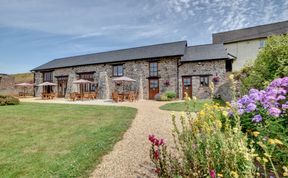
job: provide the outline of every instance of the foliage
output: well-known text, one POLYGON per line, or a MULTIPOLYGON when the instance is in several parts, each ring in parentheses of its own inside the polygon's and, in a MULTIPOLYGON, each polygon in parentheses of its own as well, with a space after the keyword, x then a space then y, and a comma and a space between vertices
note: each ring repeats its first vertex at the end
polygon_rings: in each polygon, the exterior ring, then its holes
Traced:
POLYGON ((173 91, 166 91, 164 94, 168 99, 172 100, 176 98, 176 93, 173 91))
POLYGON ((170 101, 176 98, 176 93, 172 91, 166 91, 166 92, 161 94, 161 93, 156 94, 154 98, 156 101, 170 101))
POLYGON ((243 131, 248 133, 252 143, 257 150, 260 156, 264 157, 265 159, 269 160, 271 159, 272 168, 274 163, 280 166, 286 166, 288 162, 288 111, 287 113, 288 105, 288 77, 283 78, 273 80, 266 89, 260 91, 255 89, 251 89, 248 95, 245 95, 237 101, 234 105, 238 112, 241 116, 241 124, 243 128, 243 131), (270 157, 264 154, 272 155, 273 153, 273 157, 270 157))
POLYGON ((9 105, 18 105, 20 102, 18 98, 8 95, 0 95, 0 106, 9 105))
POLYGON ((266 46, 261 50, 256 59, 253 66, 248 66, 242 70, 241 76, 243 76, 241 80, 243 86, 241 87, 246 91, 252 88, 261 89, 265 88, 269 82, 276 78, 288 76, 288 35, 282 35, 280 36, 273 36, 269 38, 266 42, 266 46))
MULTIPOLYGON (((155 172, 161 177, 209 177, 215 178, 218 177, 252 177, 253 171, 253 154, 247 147, 246 138, 241 131, 240 124, 236 124, 236 126, 232 128, 230 124, 222 125, 221 121, 228 118, 228 108, 220 106, 219 104, 205 104, 205 107, 198 114, 187 112, 181 114, 179 122, 174 113, 172 115, 174 144, 175 148, 172 152, 168 151, 167 145, 164 140, 158 139, 153 135, 149 135, 149 139, 152 144, 150 152, 150 158, 156 167, 155 172)), ((186 97, 186 104, 189 104, 190 98, 186 97)))
POLYGON ((222 100, 216 99, 210 100, 212 99, 202 99, 200 100, 196 100, 194 104, 192 103, 195 101, 187 101, 189 102, 188 105, 184 102, 178 102, 168 103, 160 107, 160 109, 164 110, 173 111, 182 111, 197 112, 203 109, 205 103, 212 103, 212 102, 220 104, 221 106, 225 106, 225 102, 222 100))
POLYGON ((100 162, 103 155, 107 154, 122 137, 125 132, 129 127, 136 114, 137 110, 133 108, 124 107, 102 106, 93 106, 60 104, 22 103, 13 107, 5 106, 0 107, 0 131, 1 147, 0 152, 1 158, 0 177, 88 177, 91 172, 100 162))
POLYGON ((34 77, 33 73, 20 73, 18 74, 13 74, 10 76, 14 77, 15 83, 21 83, 25 82, 29 83, 33 83, 34 77))

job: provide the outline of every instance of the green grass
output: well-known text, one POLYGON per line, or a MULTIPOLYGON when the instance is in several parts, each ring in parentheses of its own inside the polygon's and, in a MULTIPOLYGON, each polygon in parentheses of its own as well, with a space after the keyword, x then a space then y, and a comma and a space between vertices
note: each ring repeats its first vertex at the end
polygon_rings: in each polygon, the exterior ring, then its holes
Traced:
POLYGON ((101 160, 102 156, 112 150, 115 143, 121 139, 124 133, 129 127, 136 114, 137 110, 133 108, 123 107, 74 105, 53 104, 21 103, 20 105, 10 106, 0 106, 0 177, 86 177, 101 160))
MULTIPOLYGON (((187 107, 184 101, 182 102, 175 102, 166 104, 161 106, 160 109, 164 110, 173 111, 187 111, 187 107)), ((188 107, 188 111, 192 112, 196 112, 200 111, 203 107, 205 103, 212 103, 212 100, 207 99, 202 99, 204 100, 197 100, 195 104, 195 108, 193 107, 192 102, 193 101, 190 101, 188 107)), ((221 100, 213 100, 215 102, 221 104, 219 105, 223 105, 226 103, 221 100)))

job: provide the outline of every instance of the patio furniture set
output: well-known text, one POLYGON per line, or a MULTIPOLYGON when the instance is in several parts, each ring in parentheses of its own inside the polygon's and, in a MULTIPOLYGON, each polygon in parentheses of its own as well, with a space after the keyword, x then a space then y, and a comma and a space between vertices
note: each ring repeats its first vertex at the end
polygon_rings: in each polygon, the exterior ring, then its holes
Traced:
POLYGON ((91 100, 96 99, 97 97, 98 92, 97 91, 95 92, 83 92, 85 93, 74 92, 70 93, 69 98, 69 99, 73 101, 86 99, 91 100))
POLYGON ((112 100, 116 102, 120 102, 127 101, 132 102, 138 99, 138 93, 134 91, 130 91, 128 92, 121 93, 115 92, 113 92, 112 95, 112 100))
MULTIPOLYGON (((138 99, 138 92, 134 91, 124 91, 124 85, 128 83, 135 82, 136 80, 123 76, 124 77, 119 77, 112 80, 117 84, 122 84, 123 86, 123 92, 116 92, 116 91, 112 93, 112 100, 116 102, 119 102, 128 101, 132 102, 138 99)), ((85 92, 83 89, 83 85, 88 84, 92 84, 93 82, 86 80, 82 79, 78 79, 80 80, 73 81, 73 84, 79 84, 80 86, 80 92, 71 92, 69 95, 69 99, 73 101, 86 99, 91 100, 96 99, 98 94, 98 90, 89 92, 85 92)), ((43 91, 41 94, 41 98, 44 100, 49 100, 53 99, 57 97, 57 94, 51 90, 47 92, 47 91, 43 89, 43 91)), ((19 92, 19 97, 25 97, 26 95, 26 91, 27 87, 31 87, 35 85, 34 84, 26 83, 19 83, 21 84, 16 84, 16 86, 22 86, 24 90, 23 92, 19 92)), ((57 84, 49 82, 44 82, 36 86, 46 87, 49 86, 57 86, 57 84)))

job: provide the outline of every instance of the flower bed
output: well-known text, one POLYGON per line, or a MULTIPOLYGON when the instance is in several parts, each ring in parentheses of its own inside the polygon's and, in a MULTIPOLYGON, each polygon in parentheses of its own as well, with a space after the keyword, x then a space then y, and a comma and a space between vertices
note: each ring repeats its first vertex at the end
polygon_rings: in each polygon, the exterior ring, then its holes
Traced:
POLYGON ((283 172, 286 168, 288 161, 288 115, 287 111, 288 107, 288 101, 287 97, 288 91, 288 76, 283 78, 276 79, 270 83, 270 84, 265 90, 261 90, 251 89, 248 94, 239 99, 236 103, 233 104, 241 118, 242 130, 246 133, 248 133, 248 137, 251 143, 256 150, 259 155, 257 159, 260 164, 264 167, 268 160, 269 164, 269 168, 274 169, 278 169, 277 173, 278 172, 283 172), (281 167, 283 167, 283 171, 281 167))
MULTIPOLYGON (((172 113, 173 128, 172 133, 174 140, 173 149, 167 149, 167 143, 163 139, 159 139, 152 135, 148 136, 151 143, 150 157, 155 166, 155 171, 159 177, 249 177, 277 177, 288 176, 288 114, 287 116, 288 102, 287 98, 288 90, 288 77, 273 80, 268 87, 264 90, 251 89, 248 94, 237 100, 235 98, 235 84, 231 87, 235 101, 225 107, 215 103, 209 104, 205 104, 203 109, 199 112, 194 114, 189 112, 182 113, 179 119, 180 123, 176 121, 177 117, 172 113)), ((186 96, 186 104, 189 104, 190 98, 186 96)), ((231 82, 235 83, 233 76, 230 76, 231 82)), ((192 107, 196 105, 192 103, 192 107)), ((197 102, 193 99, 192 102, 197 102)))

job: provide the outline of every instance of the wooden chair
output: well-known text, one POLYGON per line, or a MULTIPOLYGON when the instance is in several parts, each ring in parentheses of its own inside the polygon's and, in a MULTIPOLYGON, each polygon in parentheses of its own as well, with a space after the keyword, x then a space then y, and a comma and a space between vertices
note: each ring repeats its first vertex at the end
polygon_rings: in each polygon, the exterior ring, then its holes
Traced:
POLYGON ((83 94, 83 98, 86 99, 90 99, 90 93, 86 92, 84 93, 83 94))
POLYGON ((123 96, 121 96, 116 92, 112 92, 112 100, 116 102, 123 101, 123 96))
POLYGON ((131 103, 132 102, 135 100, 135 92, 134 91, 130 91, 128 95, 128 99, 131 103))
POLYGON ((49 95, 49 99, 53 99, 56 98, 56 93, 50 93, 49 95))
POLYGON ((69 99, 73 101, 77 100, 76 99, 76 94, 77 93, 73 92, 69 94, 69 99))

